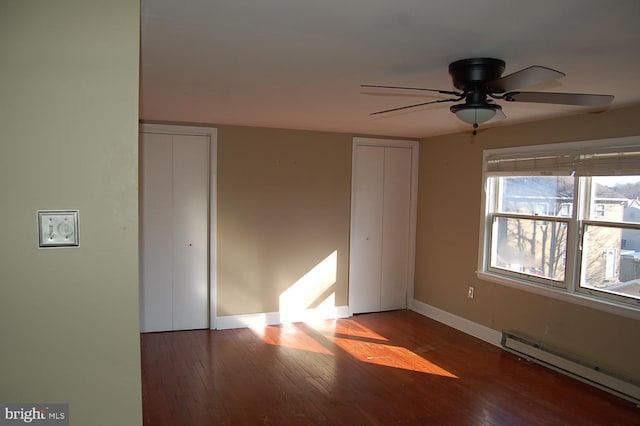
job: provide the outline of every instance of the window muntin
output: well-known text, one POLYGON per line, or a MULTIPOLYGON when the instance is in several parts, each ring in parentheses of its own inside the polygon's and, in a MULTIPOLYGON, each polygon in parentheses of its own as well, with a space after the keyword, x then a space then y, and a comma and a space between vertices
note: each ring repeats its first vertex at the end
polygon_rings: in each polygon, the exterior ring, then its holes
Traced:
POLYGON ((558 144, 536 147, 499 149, 485 151, 484 168, 486 182, 483 238, 481 240, 480 271, 518 283, 546 287, 553 286, 567 293, 582 293, 594 302, 599 299, 622 302, 638 310, 640 300, 640 138, 632 137, 614 140, 558 144))

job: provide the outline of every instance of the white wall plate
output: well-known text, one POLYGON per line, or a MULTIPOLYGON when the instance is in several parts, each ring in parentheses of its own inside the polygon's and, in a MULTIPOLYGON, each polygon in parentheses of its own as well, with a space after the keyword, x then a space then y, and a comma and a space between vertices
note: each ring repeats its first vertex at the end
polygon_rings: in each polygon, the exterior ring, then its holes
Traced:
POLYGON ((39 247, 43 248, 54 247, 75 247, 79 246, 79 210, 38 210, 38 217, 39 247))

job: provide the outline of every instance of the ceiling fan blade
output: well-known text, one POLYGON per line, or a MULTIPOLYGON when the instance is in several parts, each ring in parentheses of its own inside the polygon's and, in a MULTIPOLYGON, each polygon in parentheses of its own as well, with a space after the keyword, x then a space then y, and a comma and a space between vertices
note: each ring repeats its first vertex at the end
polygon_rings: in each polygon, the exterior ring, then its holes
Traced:
POLYGON ((460 100, 460 98, 453 98, 449 99, 444 99, 433 101, 415 104, 401 107, 394 108, 370 113, 370 115, 376 115, 391 112, 403 110, 431 104, 446 102, 455 102, 460 100))
POLYGON ((531 86, 560 78, 566 75, 563 73, 546 67, 535 65, 521 70, 486 83, 485 87, 486 87, 495 93, 501 93, 524 87, 531 86))
POLYGON ((592 107, 607 107, 613 100, 615 96, 609 95, 587 94, 557 93, 540 92, 512 92, 504 94, 504 100, 511 102, 525 102, 540 103, 559 104, 592 107))
POLYGON ((493 123, 493 122, 505 120, 507 118, 502 109, 498 109, 496 110, 496 114, 490 121, 489 119, 488 123, 493 123))
POLYGON ((444 94, 449 94, 459 96, 463 93, 453 91, 449 91, 436 89, 420 88, 408 87, 394 86, 374 85, 370 85, 364 84, 359 87, 368 88, 393 89, 394 90, 409 90, 426 91, 439 93, 444 94))

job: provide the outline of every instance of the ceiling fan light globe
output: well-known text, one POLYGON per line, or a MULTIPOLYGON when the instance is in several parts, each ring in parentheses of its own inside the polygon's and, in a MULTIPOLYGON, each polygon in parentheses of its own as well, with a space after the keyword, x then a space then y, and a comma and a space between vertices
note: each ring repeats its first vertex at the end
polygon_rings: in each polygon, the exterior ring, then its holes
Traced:
POLYGON ((494 104, 490 106, 470 107, 460 107, 453 110, 457 117, 464 122, 471 124, 477 124, 486 122, 492 119, 496 114, 496 109, 494 104))

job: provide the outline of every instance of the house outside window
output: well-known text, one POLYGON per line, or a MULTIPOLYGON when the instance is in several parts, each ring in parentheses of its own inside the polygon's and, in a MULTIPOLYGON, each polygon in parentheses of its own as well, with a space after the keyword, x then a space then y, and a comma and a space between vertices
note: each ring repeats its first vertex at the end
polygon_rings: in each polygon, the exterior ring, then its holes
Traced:
POLYGON ((569 299, 609 310, 612 304, 640 318, 640 137, 578 143, 545 145, 533 147, 486 150, 484 154, 484 171, 485 187, 478 274, 480 278, 569 299))
POLYGON ((558 214, 560 216, 569 217, 572 215, 573 209, 573 204, 565 202, 561 203, 560 208, 558 214))

